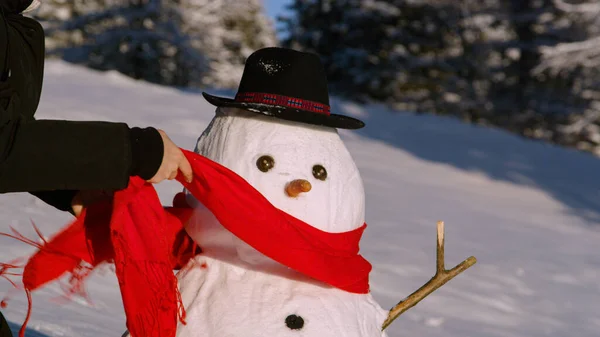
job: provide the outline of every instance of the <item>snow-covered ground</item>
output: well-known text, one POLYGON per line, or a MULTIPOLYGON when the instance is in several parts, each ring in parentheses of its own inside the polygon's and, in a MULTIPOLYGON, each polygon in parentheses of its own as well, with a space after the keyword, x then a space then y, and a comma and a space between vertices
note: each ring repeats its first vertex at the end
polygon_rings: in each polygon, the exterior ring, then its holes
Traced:
MULTIPOLYGON (((367 122, 367 127, 359 132, 343 132, 344 138, 363 175, 367 196, 367 230, 361 245, 362 252, 374 266, 371 283, 375 297, 383 307, 390 307, 431 278, 435 268, 435 227, 437 219, 446 221, 446 260, 449 267, 474 254, 479 259, 477 264, 447 284, 395 321, 388 330, 390 336, 499 337, 575 336, 590 337, 600 335, 600 254, 597 247, 600 240, 600 160, 589 155, 521 139, 501 131, 465 125, 451 119, 407 114, 392 114, 377 106, 364 107, 334 100, 334 110, 358 116, 367 122)), ((192 150, 196 139, 211 119, 214 109, 199 95, 137 82, 114 73, 103 74, 53 61, 48 63, 43 96, 38 118, 123 121, 132 125, 161 127, 181 146, 192 150)), ((55 285, 35 293, 29 336, 54 336, 91 337, 120 336, 126 327, 115 277, 108 267, 88 281, 88 291, 93 303, 60 301, 61 289, 55 285)), ((35 236, 29 221, 33 221, 49 236, 71 220, 70 216, 56 211, 26 194, 0 195, 0 231, 7 231, 12 225, 30 237, 35 236)), ((8 291, 15 296, 3 311, 16 330, 26 314, 26 300, 21 292, 12 292, 9 283, 0 281, 0 294, 8 291)), ((0 260, 4 262, 32 251, 29 246, 0 237, 0 260)), ((176 183, 168 182, 158 185, 161 198, 166 205, 180 188, 176 183)))

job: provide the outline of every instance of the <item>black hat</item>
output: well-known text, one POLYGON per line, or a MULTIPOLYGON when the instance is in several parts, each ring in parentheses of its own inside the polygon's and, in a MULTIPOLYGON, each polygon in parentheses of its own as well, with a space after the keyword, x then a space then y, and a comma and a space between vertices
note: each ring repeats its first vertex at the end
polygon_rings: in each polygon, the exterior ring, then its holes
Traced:
POLYGON ((284 48, 269 47, 255 51, 246 61, 242 78, 235 99, 212 96, 203 91, 203 95, 208 102, 216 106, 237 107, 253 112, 282 119, 343 129, 358 129, 365 126, 364 122, 354 118, 341 115, 331 114, 325 70, 317 54, 302 52, 284 48))

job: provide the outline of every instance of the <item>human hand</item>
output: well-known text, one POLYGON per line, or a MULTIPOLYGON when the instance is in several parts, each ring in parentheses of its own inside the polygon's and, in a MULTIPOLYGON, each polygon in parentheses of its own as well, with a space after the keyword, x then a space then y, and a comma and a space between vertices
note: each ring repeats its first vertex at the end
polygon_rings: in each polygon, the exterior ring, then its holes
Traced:
POLYGON ((175 144, 172 141, 163 130, 158 130, 162 138, 164 146, 164 150, 163 159, 160 167, 155 175, 147 182, 154 183, 158 183, 166 179, 171 180, 176 179, 178 172, 180 170, 189 184, 192 180, 193 176, 191 165, 179 147, 175 144))
POLYGON ((74 197, 71 202, 71 206, 74 215, 78 217, 82 213, 83 209, 93 203, 105 200, 109 200, 112 198, 114 191, 102 190, 82 190, 77 193, 74 197))

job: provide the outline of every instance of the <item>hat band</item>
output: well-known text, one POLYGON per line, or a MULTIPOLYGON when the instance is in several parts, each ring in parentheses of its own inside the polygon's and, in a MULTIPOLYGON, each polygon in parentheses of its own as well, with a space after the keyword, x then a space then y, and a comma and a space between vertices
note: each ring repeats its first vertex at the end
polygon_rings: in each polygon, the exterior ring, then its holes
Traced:
POLYGON ((316 102, 292 97, 274 94, 250 92, 236 93, 235 101, 239 102, 254 103, 282 106, 292 108, 304 110, 326 115, 330 115, 330 107, 331 106, 316 102))

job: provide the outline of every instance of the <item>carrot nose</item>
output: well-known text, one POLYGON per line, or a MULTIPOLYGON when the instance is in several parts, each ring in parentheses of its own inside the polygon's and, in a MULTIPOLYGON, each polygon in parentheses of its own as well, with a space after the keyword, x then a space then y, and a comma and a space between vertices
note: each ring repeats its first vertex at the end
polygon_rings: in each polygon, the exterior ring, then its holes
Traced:
POLYGON ((296 197, 301 193, 309 192, 310 191, 312 187, 309 181, 302 179, 297 179, 290 182, 286 185, 285 190, 286 194, 290 197, 296 197))

